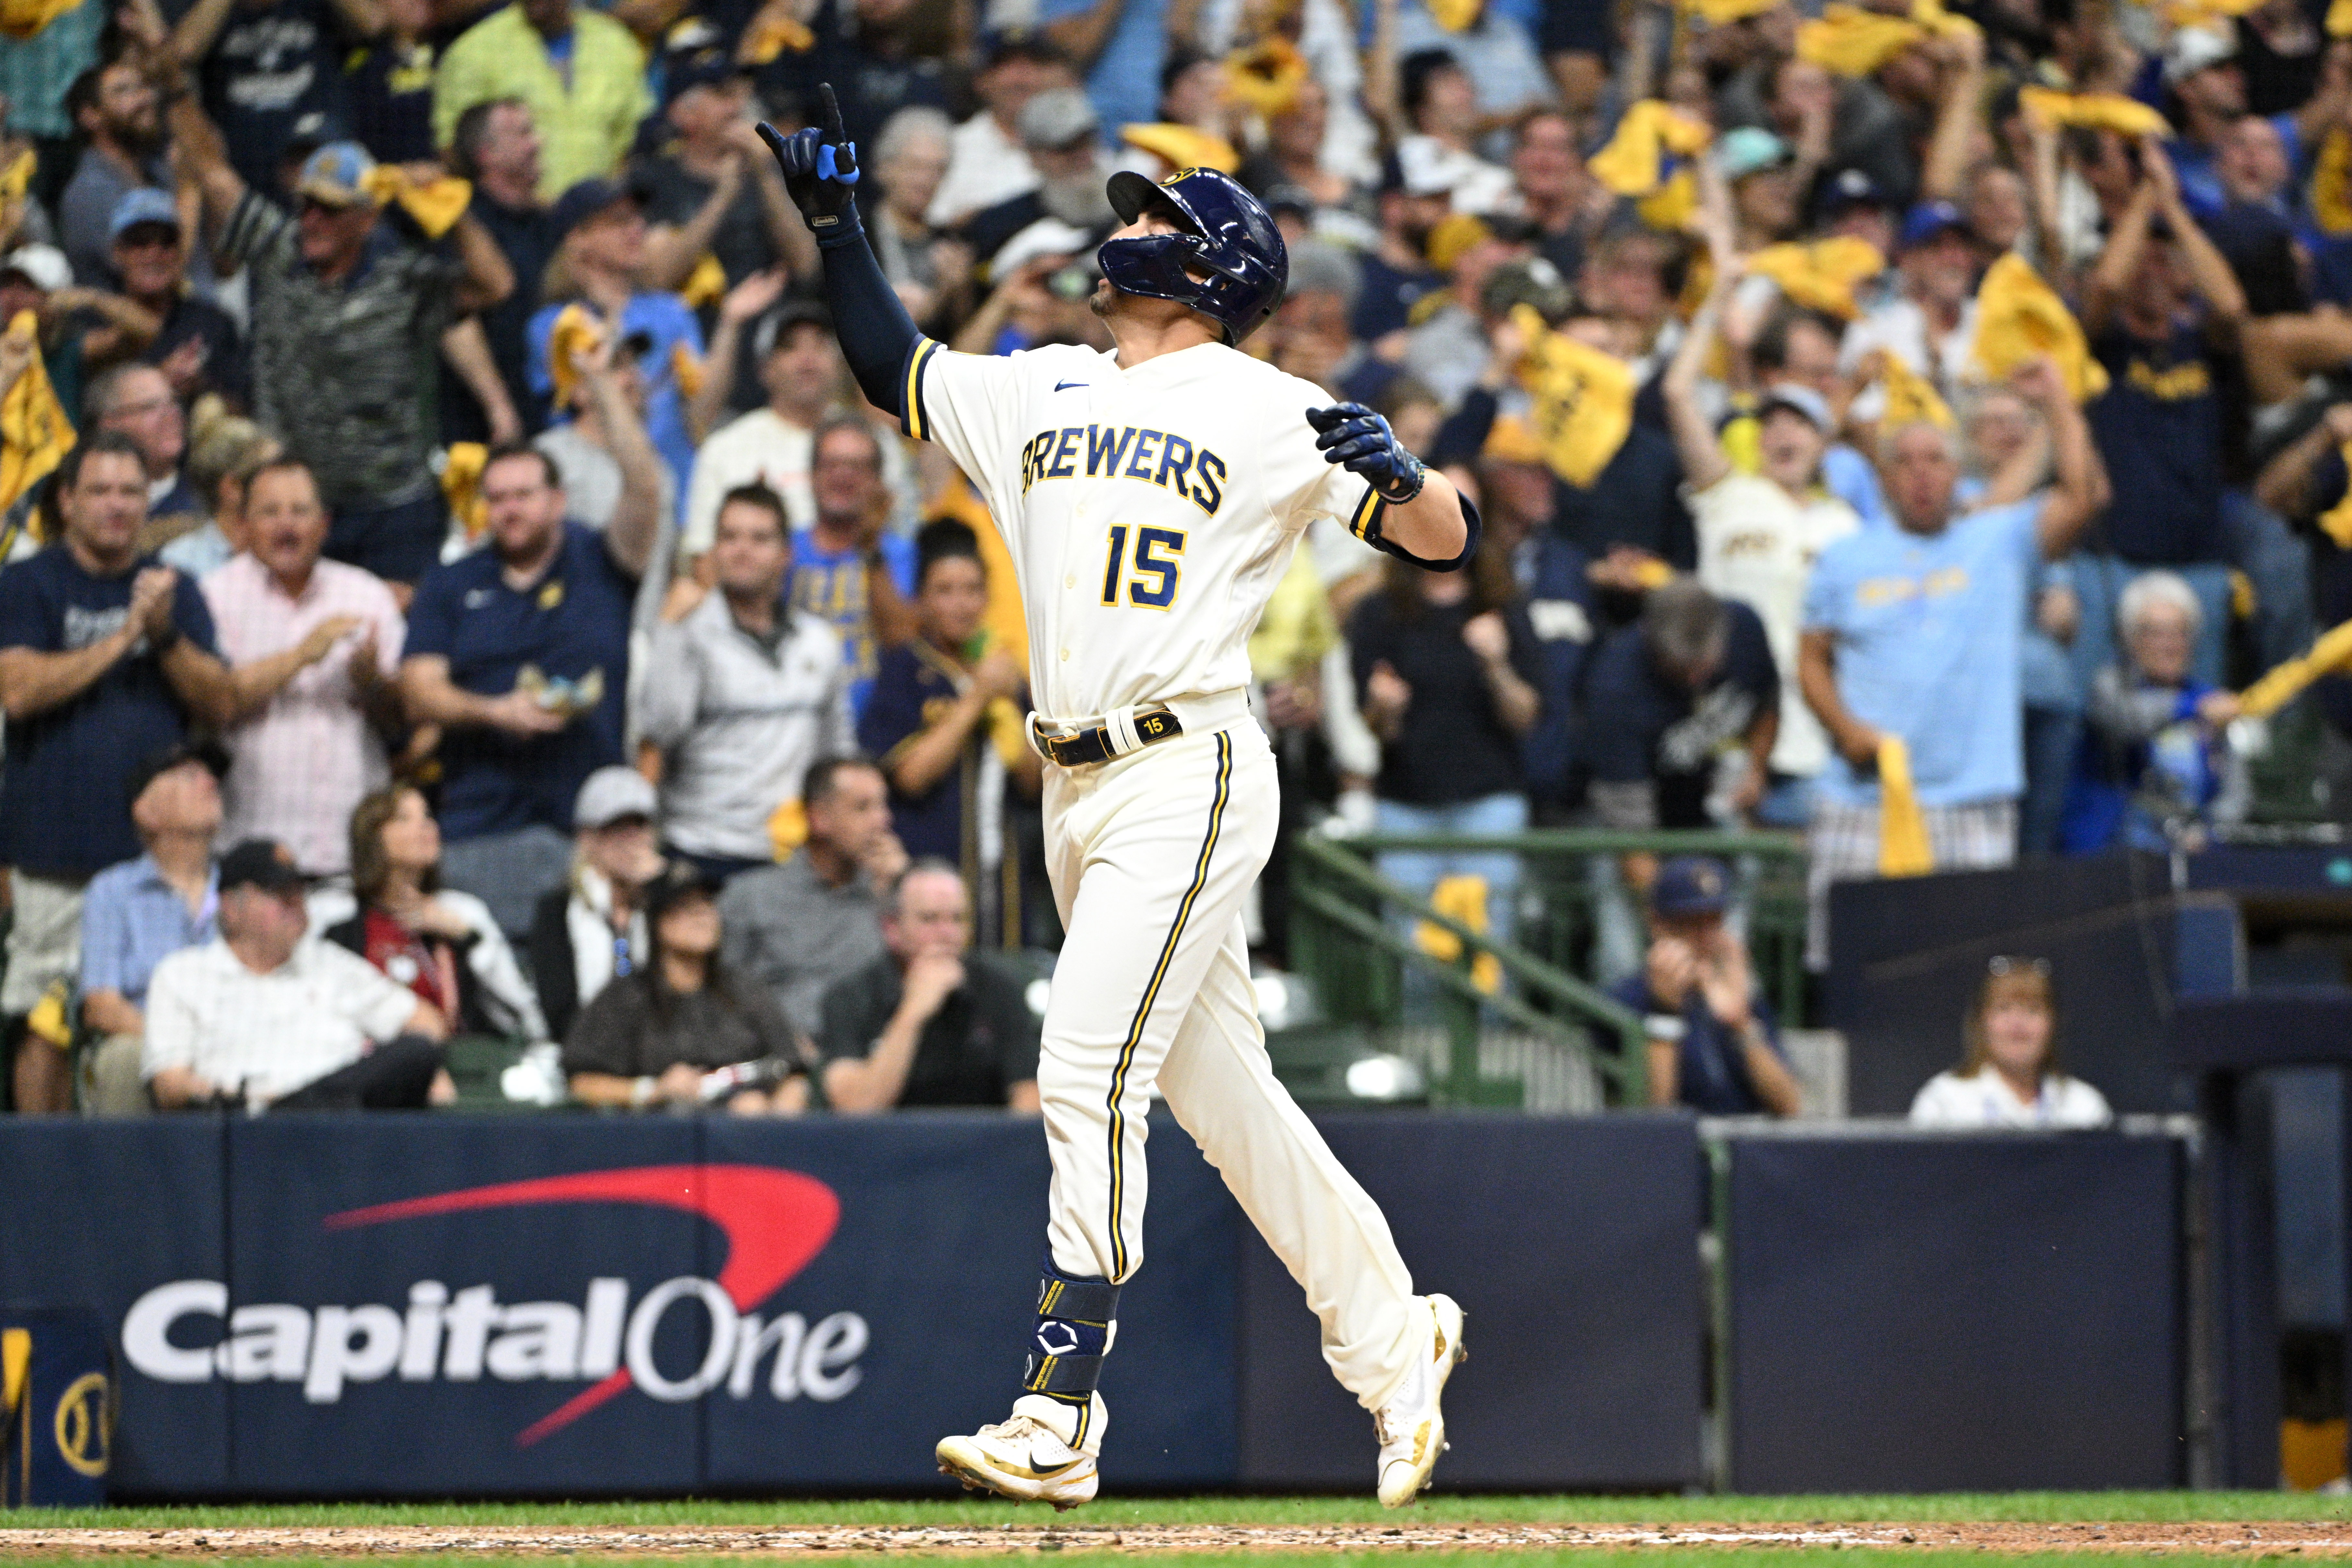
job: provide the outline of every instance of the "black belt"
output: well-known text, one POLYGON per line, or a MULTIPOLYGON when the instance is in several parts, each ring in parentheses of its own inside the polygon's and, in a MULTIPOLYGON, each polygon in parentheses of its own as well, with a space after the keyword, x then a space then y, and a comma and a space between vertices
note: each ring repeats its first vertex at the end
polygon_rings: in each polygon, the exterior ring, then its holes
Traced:
MULTIPOLYGON (((1033 720, 1033 732, 1040 752, 1059 766, 1075 767, 1107 762, 1122 753, 1116 749, 1108 724, 1103 722, 1064 735, 1047 735, 1041 722, 1033 720)), ((1164 707, 1136 711, 1132 721, 1141 747, 1179 737, 1183 729, 1173 712, 1164 707)))

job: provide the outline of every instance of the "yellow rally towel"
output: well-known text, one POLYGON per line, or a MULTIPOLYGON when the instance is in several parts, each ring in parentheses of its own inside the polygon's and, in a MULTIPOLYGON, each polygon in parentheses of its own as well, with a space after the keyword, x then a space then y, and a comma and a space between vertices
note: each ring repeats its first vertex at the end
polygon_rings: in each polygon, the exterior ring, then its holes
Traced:
MULTIPOLYGON (((1454 875, 1441 878, 1432 891, 1429 903, 1434 910, 1483 935, 1488 929, 1487 908, 1488 884, 1482 876, 1454 875)), ((1443 963, 1458 963, 1463 952, 1463 941, 1452 931, 1426 920, 1416 922, 1414 940, 1420 950, 1443 963)), ((1501 972, 1498 960, 1491 952, 1482 952, 1472 962, 1472 982, 1482 991, 1491 995, 1500 990, 1501 972)))
POLYGON ((21 202, 26 196, 31 179, 37 169, 37 160, 36 153, 28 148, 18 154, 5 170, 0 170, 0 202, 21 202))
POLYGON ((2317 679, 2352 668, 2352 622, 2344 623, 2319 636, 2308 653, 2275 667, 2246 689, 2240 696, 2240 710, 2248 717, 2266 717, 2279 710, 2317 679))
POLYGON ((487 459, 488 447, 477 442, 455 442, 446 448, 440 481, 446 502, 468 541, 479 540, 488 526, 487 503, 479 487, 487 459))
MULTIPOLYGON (((2315 520, 2324 531, 2341 547, 2352 550, 2352 486, 2348 486, 2346 494, 2334 507, 2315 520)), ((2339 446, 2339 453, 2352 471, 2352 441, 2339 446)))
POLYGON ((570 405, 577 377, 573 363, 574 355, 591 353, 604 341, 605 329, 602 321, 586 308, 576 302, 564 306, 551 327, 548 352, 555 409, 566 410, 570 405))
POLYGON ((1502 415, 1496 418, 1481 451, 1481 458, 1528 465, 1544 465, 1547 461, 1544 447, 1526 422, 1514 415, 1502 415))
POLYGON ((1878 747, 1878 768, 1881 794, 1878 869, 1881 876, 1890 878, 1923 875, 1935 868, 1923 814, 1912 782, 1906 745, 1900 737, 1883 734, 1878 747))
POLYGON ((1864 239, 1841 236, 1806 244, 1782 244, 1767 247, 1749 257, 1748 271, 1770 279, 1793 303, 1833 314, 1847 321, 1856 320, 1861 313, 1853 297, 1854 287, 1884 271, 1887 263, 1880 251, 1864 239))
POLYGON ((22 1327, 0 1331, 0 1426, 10 1426, 24 1401, 28 1385, 32 1342, 31 1331, 22 1327))
POLYGON ((1223 65, 1229 95, 1234 101, 1269 118, 1285 112, 1291 107, 1310 69, 1304 55, 1287 39, 1276 35, 1227 56, 1223 65))
POLYGON ((1882 350, 1877 378, 1885 393, 1885 406, 1878 424, 1881 431, 1891 431, 1910 424, 1925 422, 1946 429, 1954 428, 1955 419, 1949 408, 1931 383, 1914 372, 1899 353, 1882 350))
POLYGON ((2154 108, 2122 94, 2110 92, 2071 93, 2029 85, 2019 89, 2020 105, 2030 118, 2051 128, 2075 127, 2112 130, 2128 137, 2172 135, 2168 122, 2154 108))
MULTIPOLYGON (((1463 255, 1491 237, 1492 229, 1478 215, 1454 212, 1433 226, 1425 243, 1426 259, 1435 271, 1450 274, 1463 255)), ((1430 308, 1432 312, 1444 308, 1443 290, 1423 298, 1440 300, 1430 308)))
POLYGON ((2003 380, 2038 357, 2053 359, 2077 404, 2101 395, 2108 385, 2107 373, 2092 356, 2082 327, 2063 301, 2025 259, 2012 252, 2005 254, 1988 270, 1978 295, 1979 320, 1974 344, 1975 359, 1988 378, 2003 380))
POLYGON ((1133 123, 1123 128, 1120 133, 1125 142, 1170 163, 1171 172, 1198 167, 1213 169, 1233 174, 1240 166, 1240 154, 1229 142, 1183 123, 1133 123))
POLYGON ((1708 146, 1712 133, 1707 125, 1657 100, 1646 100, 1634 103, 1620 120, 1611 142, 1588 161, 1588 171, 1606 187, 1622 196, 1643 196, 1657 191, 1673 172, 1670 160, 1692 157, 1708 146))
POLYGON ((2336 125, 2326 132, 2308 188, 2308 205, 2315 224, 2322 232, 2335 238, 2352 234, 2352 132, 2336 125))
POLYGON ((680 299, 690 309, 698 310, 720 302, 728 290, 728 280, 723 268, 713 254, 705 252, 677 290, 680 299))
POLYGON ((670 367, 673 378, 680 394, 690 402, 698 395, 703 384, 704 364, 684 340, 673 344, 670 367))
POLYGON ((785 52, 804 53, 813 47, 815 40, 812 30, 801 21, 771 9, 763 11, 746 30, 736 57, 740 64, 768 65, 785 52))
POLYGON ((1683 233, 1691 227, 1698 211, 1698 199, 1694 169, 1685 163, 1653 194, 1637 200, 1634 212, 1644 226, 1661 234, 1683 233))
POLYGON ((1688 14, 1695 14, 1714 26, 1727 26, 1776 8, 1784 0, 1682 0, 1682 8, 1688 14))
POLYGON ((1925 28, 1908 19, 1885 16, 1850 5, 1833 3, 1824 6, 1822 17, 1800 25, 1797 51, 1800 58, 1843 76, 1862 77, 1874 72, 1898 53, 1927 36, 1925 28))
POLYGON ((60 16, 78 8, 82 0, 0 0, 0 34, 21 41, 30 39, 60 16))
POLYGON ((2324 27, 2329 37, 2352 37, 2352 0, 2333 0, 2325 17, 2324 27))
POLYGON ((1511 318, 1527 333, 1530 348, 1518 371, 1521 382, 1533 396, 1532 423, 1549 465, 1562 479, 1580 488, 1589 486, 1616 454, 1630 433, 1635 384, 1632 368, 1621 360, 1548 328, 1530 305, 1514 305, 1511 318))
POLYGON ((1428 9, 1433 18, 1446 31, 1456 33, 1466 31, 1478 22, 1485 0, 1428 0, 1428 9))
POLYGON ((768 829, 775 858, 780 861, 786 860, 806 840, 808 833, 806 814, 801 799, 793 798, 782 802, 769 817, 768 829))
POLYGON ((56 468, 76 440, 75 430, 54 389, 39 348, 37 318, 30 310, 21 311, 7 324, 6 334, 30 345, 30 359, 22 374, 0 398, 0 510, 9 506, 56 468))
POLYGON ((397 203, 430 240, 440 238, 463 217, 470 203, 473 189, 469 182, 450 175, 422 182, 412 179, 403 166, 380 163, 361 177, 362 191, 379 205, 397 203))

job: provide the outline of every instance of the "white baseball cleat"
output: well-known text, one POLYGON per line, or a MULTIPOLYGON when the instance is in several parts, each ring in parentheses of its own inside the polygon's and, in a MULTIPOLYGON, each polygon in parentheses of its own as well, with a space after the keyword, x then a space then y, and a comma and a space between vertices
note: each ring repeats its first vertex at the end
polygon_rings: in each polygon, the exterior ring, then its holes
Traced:
POLYGON ((1094 1500, 1099 1481, 1095 1456, 1073 1447, 1049 1426, 1020 1409, 1024 1398, 1005 1422, 985 1426, 971 1436, 952 1436, 940 1441, 935 1451, 941 1471, 961 1479, 967 1489, 985 1489, 1017 1501, 1044 1500, 1065 1511, 1094 1500))
POLYGON ((1429 1486, 1437 1458, 1447 1447, 1440 1399, 1453 1368, 1467 1357, 1463 1340, 1464 1312, 1451 1298, 1439 1294, 1425 1298, 1433 1316, 1433 1342, 1429 1355, 1415 1360, 1401 1389, 1373 1415, 1379 1441, 1378 1497, 1383 1507, 1397 1508, 1412 1503, 1429 1486))

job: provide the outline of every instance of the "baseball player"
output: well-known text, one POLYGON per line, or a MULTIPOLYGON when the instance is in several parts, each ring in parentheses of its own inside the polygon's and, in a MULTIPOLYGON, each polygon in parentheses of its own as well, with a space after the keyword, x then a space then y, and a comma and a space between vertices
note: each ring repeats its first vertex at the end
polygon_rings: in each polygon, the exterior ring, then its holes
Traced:
POLYGON ((1479 537, 1475 510, 1398 444, 1384 420, 1235 351, 1282 300, 1287 253, 1264 206, 1222 173, 1187 169, 1157 184, 1133 172, 1113 174, 1108 194, 1123 224, 1098 250, 1102 279, 1091 302, 1118 345, 1111 353, 1058 344, 1003 357, 955 353, 918 334, 869 250, 851 193, 859 174, 826 88, 824 130, 761 131, 820 246, 836 331, 859 385, 911 436, 940 442, 980 488, 1011 550, 1031 636, 1032 742, 1047 762, 1044 807, 1049 873, 1066 931, 1044 1025, 1038 1082, 1052 1166, 1048 1245, 1025 1371, 1009 1419, 939 1443, 940 1467, 972 1486, 1070 1509, 1095 1497, 1108 1410, 1096 1384, 1115 1335, 1119 1289, 1142 1263, 1146 1116, 1156 1089, 1308 1295, 1333 1373, 1375 1416, 1381 1502, 1402 1506, 1426 1486, 1444 1438, 1439 1397, 1462 1352, 1463 1311, 1445 1295, 1417 1296, 1383 1217, 1273 1076, 1255 1012, 1241 907, 1270 849, 1277 821, 1276 768, 1246 703, 1246 640, 1309 520, 1328 514, 1388 552, 1444 570, 1467 563, 1479 537))

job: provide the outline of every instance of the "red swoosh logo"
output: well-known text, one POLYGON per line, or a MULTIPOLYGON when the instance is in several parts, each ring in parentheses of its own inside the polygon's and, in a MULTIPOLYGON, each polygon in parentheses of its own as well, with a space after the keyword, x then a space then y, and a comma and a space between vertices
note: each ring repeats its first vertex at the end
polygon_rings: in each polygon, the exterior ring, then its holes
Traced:
MULTIPOLYGON (((728 1258, 715 1280, 739 1311, 749 1311, 777 1290, 820 1253, 836 1229, 841 1204, 832 1189, 811 1176, 767 1167, 729 1164, 688 1164, 593 1172, 488 1185, 344 1211, 326 1216, 322 1226, 331 1233, 398 1220, 482 1210, 562 1203, 622 1202, 665 1207, 699 1216, 717 1226, 728 1240, 728 1258)), ((632 1374, 623 1367, 518 1434, 518 1447, 530 1447, 633 1385, 632 1374)))

